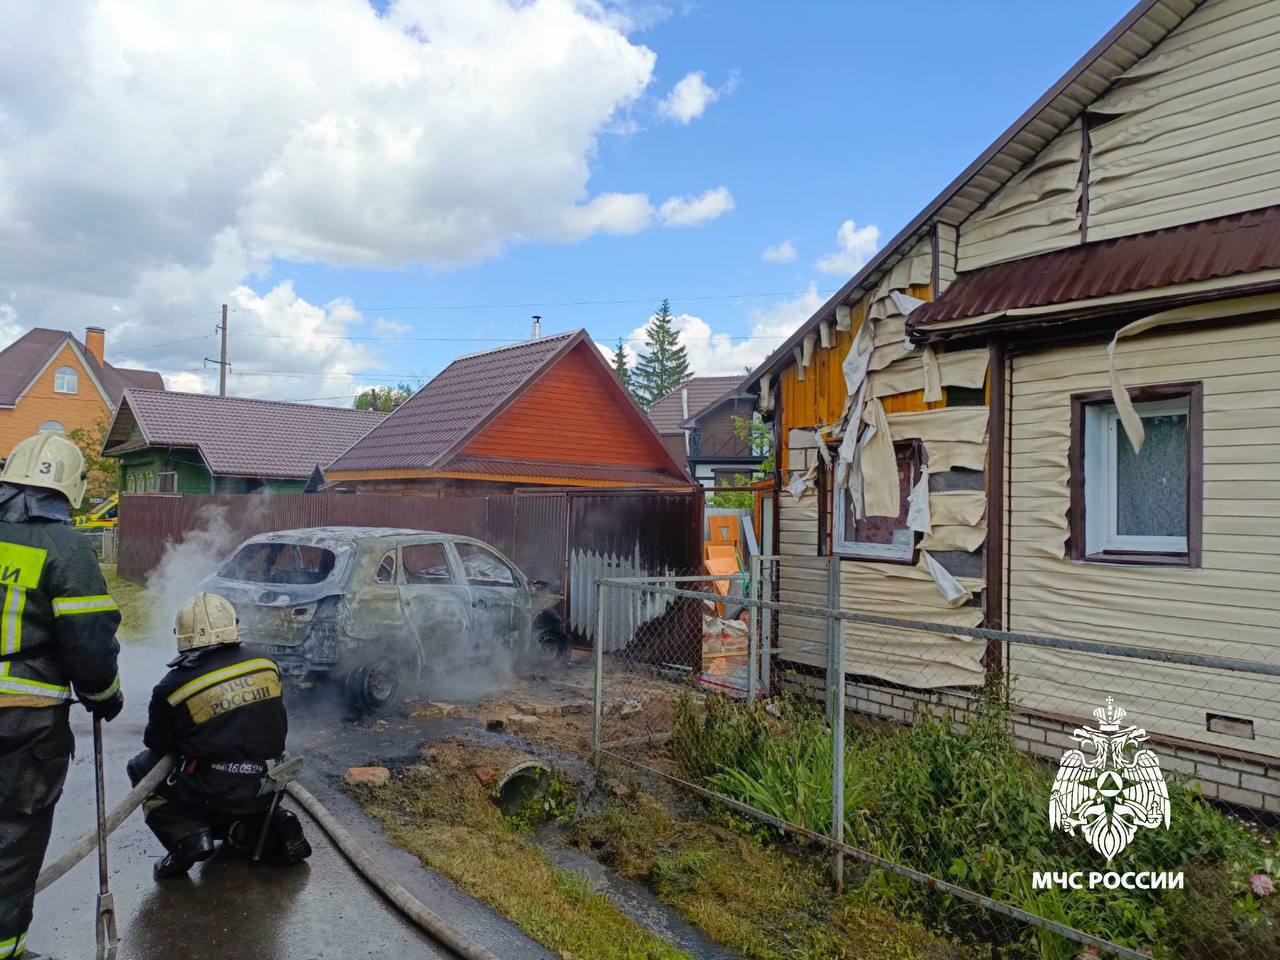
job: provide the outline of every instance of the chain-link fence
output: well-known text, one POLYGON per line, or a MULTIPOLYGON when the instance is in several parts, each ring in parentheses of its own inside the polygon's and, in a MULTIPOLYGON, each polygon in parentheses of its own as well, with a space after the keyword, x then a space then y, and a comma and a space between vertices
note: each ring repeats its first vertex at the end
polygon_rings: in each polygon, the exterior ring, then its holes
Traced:
POLYGON ((850 593, 837 560, 789 557, 754 559, 749 575, 598 581, 593 747, 597 762, 629 765, 766 824, 815 851, 826 849, 835 885, 921 920, 960 956, 1064 960, 1101 955, 1217 960, 1280 957, 1280 892, 1271 893, 1280 858, 1274 851, 1271 814, 1280 810, 1279 666, 1109 638, 1100 630, 1069 637, 982 629, 975 604, 962 602, 931 620, 880 616, 887 605, 850 593))

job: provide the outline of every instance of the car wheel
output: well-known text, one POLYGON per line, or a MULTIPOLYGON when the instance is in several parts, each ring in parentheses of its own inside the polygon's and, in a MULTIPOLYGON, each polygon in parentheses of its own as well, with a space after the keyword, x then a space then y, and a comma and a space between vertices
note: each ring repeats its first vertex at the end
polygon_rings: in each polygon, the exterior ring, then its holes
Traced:
POLYGON ((572 645, 563 620, 554 609, 544 612, 535 619, 532 630, 532 642, 529 649, 530 666, 540 669, 562 664, 568 660, 572 645))
POLYGON ((387 657, 351 670, 345 682, 345 690, 348 701, 355 709, 368 712, 378 712, 386 709, 398 699, 401 686, 401 669, 395 661, 387 657))

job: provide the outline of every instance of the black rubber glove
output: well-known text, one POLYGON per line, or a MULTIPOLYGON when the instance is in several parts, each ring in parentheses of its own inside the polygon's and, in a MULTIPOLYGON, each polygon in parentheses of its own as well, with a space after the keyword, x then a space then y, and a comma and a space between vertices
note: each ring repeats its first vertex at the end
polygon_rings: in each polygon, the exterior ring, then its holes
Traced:
POLYGON ((122 710, 124 706, 123 692, 119 691, 110 698, 98 701, 83 700, 84 705, 95 718, 107 722, 113 720, 122 710))

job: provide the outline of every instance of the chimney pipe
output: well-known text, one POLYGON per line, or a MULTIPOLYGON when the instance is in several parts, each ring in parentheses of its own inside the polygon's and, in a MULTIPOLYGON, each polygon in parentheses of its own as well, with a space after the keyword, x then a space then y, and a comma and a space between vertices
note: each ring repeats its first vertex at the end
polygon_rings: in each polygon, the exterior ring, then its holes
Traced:
POLYGON ((105 349, 105 329, 97 326, 90 326, 85 328, 85 345, 87 350, 96 360, 99 365, 103 365, 105 361, 104 357, 105 349))
POLYGON ((531 340, 538 340, 541 336, 541 321, 542 317, 539 315, 532 315, 532 329, 531 340))

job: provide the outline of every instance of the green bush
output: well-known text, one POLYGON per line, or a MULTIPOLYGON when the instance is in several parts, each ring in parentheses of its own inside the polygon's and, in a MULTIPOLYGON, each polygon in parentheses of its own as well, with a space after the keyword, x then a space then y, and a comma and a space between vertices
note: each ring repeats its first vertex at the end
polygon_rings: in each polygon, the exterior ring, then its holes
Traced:
MULTIPOLYGON (((874 853, 1058 921, 1135 948, 1150 948, 1156 957, 1188 956, 1230 960, 1280 955, 1280 894, 1261 898, 1247 887, 1250 874, 1269 871, 1267 838, 1205 802, 1198 792, 1171 778, 1171 828, 1147 832, 1106 867, 1078 839, 1050 829, 1046 810, 1055 770, 1017 751, 1004 691, 998 684, 985 691, 971 712, 964 732, 923 711, 912 724, 848 732, 844 761, 846 840, 874 853), (1033 872, 1094 869, 1186 871, 1187 893, 1130 890, 1090 891, 1032 890, 1033 872), (1215 944, 1213 952, 1196 952, 1200 942, 1215 944)), ((820 708, 807 701, 788 700, 772 715, 760 704, 738 704, 714 695, 699 713, 688 700, 680 706, 672 745, 675 758, 690 777, 721 793, 810 830, 827 832, 830 827, 832 736, 820 708)), ((1080 948, 1057 935, 1037 932, 885 871, 870 873, 867 895, 921 914, 947 935, 995 942, 1008 955, 1070 960, 1080 948)))

